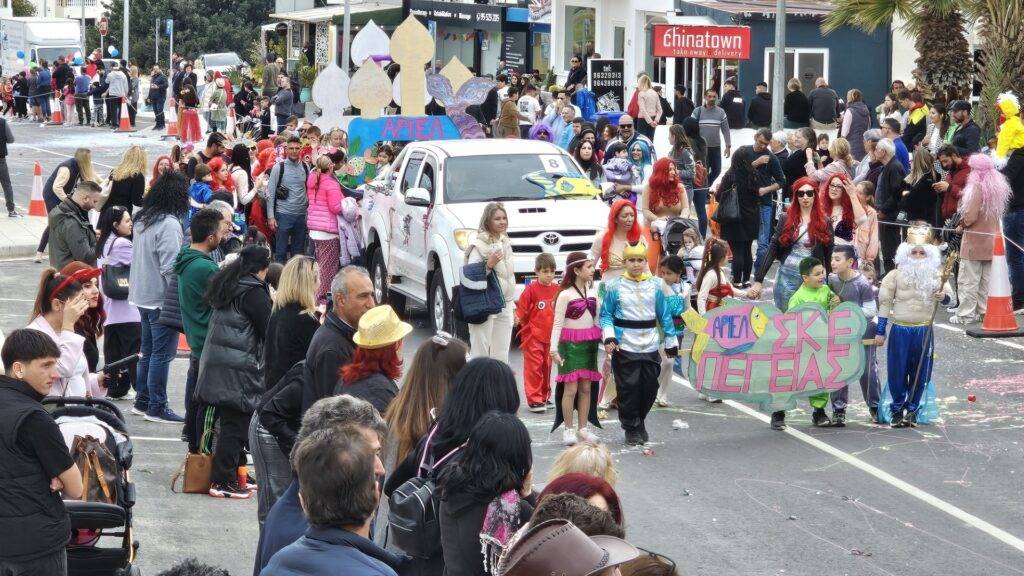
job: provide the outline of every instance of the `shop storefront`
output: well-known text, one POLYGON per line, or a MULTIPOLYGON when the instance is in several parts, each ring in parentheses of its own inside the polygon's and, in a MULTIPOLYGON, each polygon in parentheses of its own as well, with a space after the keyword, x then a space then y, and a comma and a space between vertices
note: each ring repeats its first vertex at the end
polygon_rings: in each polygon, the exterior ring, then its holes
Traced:
MULTIPOLYGON (((502 35, 505 7, 499 6, 430 0, 407 0, 408 12, 416 16, 435 34, 435 61, 444 65, 454 56, 477 74, 492 74, 496 72, 503 48, 502 35)), ((520 31, 525 41, 527 25, 519 22, 520 31)), ((528 49, 523 45, 522 52, 528 49)))

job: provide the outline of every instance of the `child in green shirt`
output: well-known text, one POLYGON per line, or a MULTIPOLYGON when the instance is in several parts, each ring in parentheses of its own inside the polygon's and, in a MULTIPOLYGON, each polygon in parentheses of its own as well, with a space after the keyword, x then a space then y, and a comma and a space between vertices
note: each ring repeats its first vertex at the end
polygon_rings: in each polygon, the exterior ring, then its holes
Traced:
MULTIPOLYGON (((792 310, 798 305, 809 302, 817 303, 827 312, 840 304, 840 300, 825 283, 826 277, 825 268, 819 259, 812 257, 807 257, 800 261, 799 269, 802 279, 802 284, 789 300, 788 310, 792 310)), ((828 391, 810 397, 809 402, 813 408, 812 423, 816 426, 830 426, 832 423, 824 409, 830 398, 828 391)), ((785 430, 785 411, 777 411, 772 414, 771 424, 772 430, 785 430)))
POLYGON ((824 310, 829 311, 839 304, 840 300, 825 283, 826 273, 821 261, 813 257, 807 257, 800 261, 799 269, 803 282, 799 289, 793 294, 788 303, 788 309, 791 310, 801 304, 810 302, 819 304, 824 310))

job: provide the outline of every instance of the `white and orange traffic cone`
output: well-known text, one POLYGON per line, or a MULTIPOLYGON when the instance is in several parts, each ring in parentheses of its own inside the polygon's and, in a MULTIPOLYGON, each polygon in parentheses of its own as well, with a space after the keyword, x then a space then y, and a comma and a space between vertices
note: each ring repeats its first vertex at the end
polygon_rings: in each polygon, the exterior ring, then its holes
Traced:
POLYGON ((119 126, 116 131, 119 132, 136 132, 135 128, 131 126, 128 110, 127 99, 122 96, 119 126))
POLYGON ((176 351, 176 357, 186 357, 190 355, 191 349, 189 345, 185 334, 182 332, 179 336, 179 340, 176 351))
POLYGON ((165 134, 161 135, 161 139, 179 139, 178 124, 178 118, 177 118, 175 102, 172 101, 166 113, 166 129, 165 134))
POLYGON ((995 237, 989 282, 989 293, 987 297, 987 309, 981 327, 966 329, 967 334, 973 337, 1013 337, 1024 336, 1024 331, 1018 325, 1013 310, 1008 268, 1005 251, 1005 242, 1003 236, 1000 232, 995 237))
POLYGON ((37 161, 34 166, 34 171, 29 208, 29 216, 36 216, 47 217, 48 215, 42 193, 43 184, 42 177, 42 169, 40 163, 37 161))
POLYGON ((63 114, 61 110, 61 102, 59 97, 56 102, 56 105, 53 109, 51 117, 51 120, 46 123, 46 125, 63 125, 64 121, 63 114))

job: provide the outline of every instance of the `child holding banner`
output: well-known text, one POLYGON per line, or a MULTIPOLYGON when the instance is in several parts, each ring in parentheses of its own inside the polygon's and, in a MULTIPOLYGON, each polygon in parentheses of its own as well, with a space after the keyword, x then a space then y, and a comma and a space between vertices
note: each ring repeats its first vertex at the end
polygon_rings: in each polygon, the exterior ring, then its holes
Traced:
MULTIPOLYGON (((856 249, 849 245, 837 245, 833 250, 831 265, 833 272, 828 278, 828 285, 839 298, 841 302, 852 302, 860 306, 869 321, 865 338, 873 338, 876 328, 874 321, 878 309, 874 289, 863 273, 856 268, 858 261, 856 249)), ((859 379, 864 399, 868 406, 872 421, 878 423, 877 409, 880 395, 880 385, 877 371, 876 354, 876 346, 865 346, 867 367, 859 379)), ((831 393, 831 401, 833 409, 833 426, 845 426, 845 414, 848 401, 848 386, 831 393)))
POLYGON ((647 246, 638 242, 627 244, 621 253, 626 269, 622 277, 609 281, 602 302, 600 320, 606 353, 612 357, 611 364, 618 391, 620 422, 625 432, 626 445, 644 445, 649 439, 644 420, 655 402, 658 391, 658 378, 661 368, 659 350, 664 339, 668 340, 664 351, 671 359, 678 355, 678 346, 670 341, 677 336, 668 299, 672 295, 664 281, 648 273, 647 246))
POLYGON ((666 344, 680 344, 679 340, 684 331, 685 326, 681 315, 687 310, 690 290, 689 283, 683 281, 685 267, 682 257, 675 255, 667 255, 660 261, 658 269, 658 276, 664 281, 671 291, 672 295, 668 298, 672 317, 678 336, 674 338, 665 338, 661 352, 661 371, 659 375, 659 392, 655 403, 660 407, 669 407, 667 393, 671 380, 675 359, 668 357, 664 350, 666 344))
MULTIPOLYGON (((799 264, 799 272, 802 279, 802 283, 798 290, 791 296, 788 302, 788 310, 792 310, 801 304, 810 303, 819 304, 827 313, 840 303, 840 299, 832 291, 826 283, 826 273, 822 261, 814 257, 804 257, 799 264)), ((823 408, 829 401, 829 393, 821 393, 810 397, 809 402, 813 408, 812 421, 814 426, 827 426, 833 424, 823 408)), ((785 411, 777 411, 772 414, 771 427, 776 430, 781 430, 785 428, 785 411)), ((842 425, 845 426, 845 419, 842 425)))
POLYGON ((556 389, 556 416, 552 432, 564 421, 563 442, 567 445, 574 445, 578 439, 585 441, 597 441, 596 437, 585 428, 589 420, 597 427, 601 427, 597 414, 597 392, 591 390, 591 385, 600 382, 601 376, 597 364, 598 345, 601 339, 601 330, 597 322, 597 299, 587 293, 592 286, 595 268, 594 260, 582 252, 573 252, 568 256, 559 294, 555 300, 554 324, 551 331, 550 354, 558 369, 556 389), (572 426, 574 407, 577 414, 578 426, 576 432, 572 432, 572 426))

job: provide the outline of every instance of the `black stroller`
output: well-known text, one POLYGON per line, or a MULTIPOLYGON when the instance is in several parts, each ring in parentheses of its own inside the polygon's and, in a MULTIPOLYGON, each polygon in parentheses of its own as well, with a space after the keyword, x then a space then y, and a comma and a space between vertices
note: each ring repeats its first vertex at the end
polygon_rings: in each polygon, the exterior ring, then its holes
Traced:
POLYGON ((72 525, 72 538, 67 548, 68 576, 139 576, 142 572, 134 565, 138 542, 133 539, 132 510, 136 499, 135 486, 128 478, 133 456, 133 448, 122 413, 116 405, 107 400, 76 397, 55 397, 42 400, 60 428, 70 448, 74 436, 87 434, 101 440, 112 456, 116 466, 116 481, 111 488, 113 503, 64 500, 72 525))
POLYGON ((679 217, 668 219, 663 229, 661 237, 662 256, 670 255, 678 255, 683 246, 683 236, 686 230, 693 230, 697 237, 697 245, 701 244, 703 240, 700 234, 697 220, 679 217))

